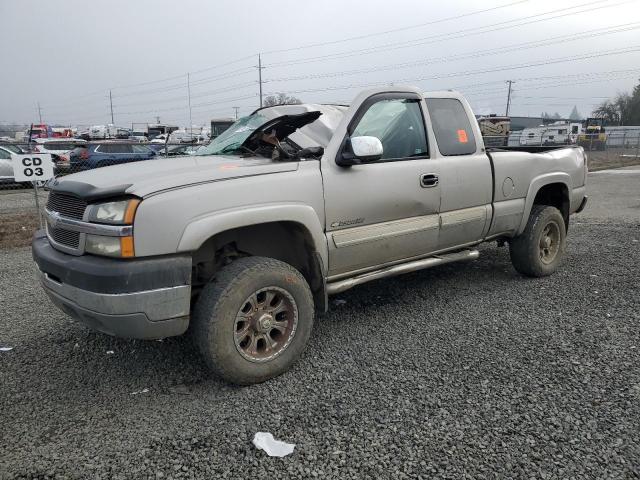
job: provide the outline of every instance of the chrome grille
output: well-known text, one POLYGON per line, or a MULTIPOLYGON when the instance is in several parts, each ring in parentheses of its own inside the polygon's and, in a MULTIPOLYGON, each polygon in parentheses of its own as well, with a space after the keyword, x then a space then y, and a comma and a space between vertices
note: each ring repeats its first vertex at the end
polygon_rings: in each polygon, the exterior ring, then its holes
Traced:
POLYGON ((53 192, 50 192, 47 204, 47 210, 54 212, 57 212, 63 216, 81 220, 83 217, 87 203, 83 200, 77 197, 70 195, 53 192))
POLYGON ((52 227, 51 225, 47 225, 47 230, 49 235, 52 240, 58 244, 74 249, 78 249, 80 244, 80 233, 59 228, 52 227))

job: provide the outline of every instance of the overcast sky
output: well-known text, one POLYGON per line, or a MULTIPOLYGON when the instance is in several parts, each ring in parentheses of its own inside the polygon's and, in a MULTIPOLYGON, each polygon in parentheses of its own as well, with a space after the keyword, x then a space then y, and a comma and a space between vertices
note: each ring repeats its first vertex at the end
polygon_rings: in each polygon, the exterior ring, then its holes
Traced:
POLYGON ((3 71, 0 92, 0 122, 38 122, 37 101, 41 104, 44 123, 82 125, 110 123, 109 90, 112 90, 115 124, 128 127, 134 122, 154 122, 157 114, 162 122, 188 126, 187 71, 190 75, 193 124, 204 124, 214 117, 234 116, 234 105, 243 116, 259 105, 257 54, 262 51, 264 92, 291 92, 304 101, 349 103, 362 88, 379 83, 413 84, 427 90, 455 88, 465 93, 478 113, 504 113, 507 92, 506 79, 515 80, 511 115, 539 115, 542 110, 567 116, 575 103, 583 116, 589 114, 594 105, 618 92, 630 90, 640 77, 640 0, 487 0, 483 1, 355 0, 184 1, 112 0, 93 2, 82 0, 0 0, 3 71))

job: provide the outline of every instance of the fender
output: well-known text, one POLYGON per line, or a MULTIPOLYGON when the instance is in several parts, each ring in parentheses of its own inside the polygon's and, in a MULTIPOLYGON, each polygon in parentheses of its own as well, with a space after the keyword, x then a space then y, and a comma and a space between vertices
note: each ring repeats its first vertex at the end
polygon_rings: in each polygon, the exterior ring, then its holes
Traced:
POLYGON ((557 183, 561 183, 565 185, 569 194, 572 190, 571 185, 571 178, 568 173, 558 172, 554 172, 541 175, 534 178, 530 184, 525 201, 524 211, 520 226, 515 235, 520 235, 526 227, 535 198, 539 190, 546 185, 557 183))
POLYGON ((272 204, 251 205, 217 211, 202 217, 197 218, 187 225, 180 239, 177 252, 189 252, 197 250, 205 241, 215 235, 231 229, 265 223, 284 221, 294 222, 303 226, 310 234, 314 243, 314 248, 320 255, 324 269, 328 263, 328 248, 325 234, 317 214, 311 206, 300 203, 270 203, 272 204))

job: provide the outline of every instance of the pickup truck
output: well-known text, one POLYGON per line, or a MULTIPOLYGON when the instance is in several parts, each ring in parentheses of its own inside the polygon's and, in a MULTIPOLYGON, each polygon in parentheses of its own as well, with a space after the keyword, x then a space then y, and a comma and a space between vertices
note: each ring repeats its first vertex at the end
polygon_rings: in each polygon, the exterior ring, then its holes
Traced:
POLYGON ((121 337, 151 339, 181 335, 189 330, 210 369, 229 382, 246 385, 263 381, 285 372, 300 356, 310 336, 315 313, 328 309, 328 297, 369 281, 452 262, 478 258, 477 244, 490 241, 509 246, 513 267, 526 276, 539 277, 554 273, 563 259, 570 216, 584 208, 587 161, 582 147, 539 149, 524 147, 487 150, 470 106, 460 93, 447 91, 424 94, 412 86, 366 90, 349 106, 306 104, 265 107, 241 119, 194 156, 159 159, 80 172, 50 182, 45 231, 35 232, 32 248, 45 292, 62 311, 96 330, 121 337))

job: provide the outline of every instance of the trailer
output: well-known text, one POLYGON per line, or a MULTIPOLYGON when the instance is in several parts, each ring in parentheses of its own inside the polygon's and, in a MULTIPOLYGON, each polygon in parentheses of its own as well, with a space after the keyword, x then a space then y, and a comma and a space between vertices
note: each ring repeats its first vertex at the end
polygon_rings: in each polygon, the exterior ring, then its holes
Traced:
POLYGON ((223 118, 216 118, 211 120, 211 131, 210 138, 213 139, 220 135, 230 127, 235 121, 234 119, 227 117, 223 118))

